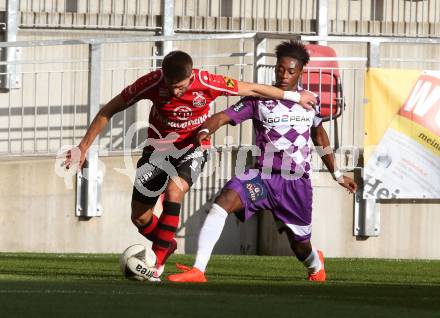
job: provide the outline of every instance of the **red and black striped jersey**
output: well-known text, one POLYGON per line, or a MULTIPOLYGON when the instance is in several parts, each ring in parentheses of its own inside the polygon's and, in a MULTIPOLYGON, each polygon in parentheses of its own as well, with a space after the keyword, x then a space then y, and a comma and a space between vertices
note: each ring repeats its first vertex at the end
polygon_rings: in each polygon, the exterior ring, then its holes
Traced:
POLYGON ((211 104, 218 96, 237 95, 238 91, 238 84, 236 80, 225 76, 210 73, 204 70, 193 69, 194 78, 186 92, 180 97, 174 97, 167 88, 161 68, 143 76, 127 87, 121 92, 121 96, 128 105, 131 105, 142 99, 148 99, 152 101, 153 105, 150 112, 149 119, 148 138, 159 139, 166 143, 165 137, 172 133, 177 133, 176 137, 173 141, 174 145, 180 149, 193 143, 196 134, 198 129, 208 118, 211 104))

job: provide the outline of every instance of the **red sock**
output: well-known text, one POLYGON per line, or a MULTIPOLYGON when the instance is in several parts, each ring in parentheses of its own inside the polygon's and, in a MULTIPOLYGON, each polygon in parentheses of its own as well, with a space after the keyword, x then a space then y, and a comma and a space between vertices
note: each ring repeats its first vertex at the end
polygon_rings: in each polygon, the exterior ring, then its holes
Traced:
POLYGON ((153 214, 151 219, 150 220, 147 224, 142 226, 138 226, 139 233, 140 233, 149 240, 153 242, 156 240, 157 235, 157 231, 158 217, 153 214))
POLYGON ((169 248, 177 230, 179 219, 181 205, 182 204, 168 201, 163 201, 163 211, 160 217, 157 225, 156 238, 152 247, 157 257, 157 265, 162 265, 165 259, 168 255, 169 248))

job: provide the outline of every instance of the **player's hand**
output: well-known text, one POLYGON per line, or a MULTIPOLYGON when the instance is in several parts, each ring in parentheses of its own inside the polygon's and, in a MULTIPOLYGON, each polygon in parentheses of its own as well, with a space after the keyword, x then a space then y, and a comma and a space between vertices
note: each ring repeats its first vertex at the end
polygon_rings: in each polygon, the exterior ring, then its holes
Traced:
POLYGON ((308 109, 309 110, 315 109, 316 103, 317 103, 317 99, 315 95, 312 92, 305 90, 301 91, 299 93, 301 97, 299 102, 297 103, 299 104, 304 108, 308 109))
POLYGON ((346 176, 342 176, 343 179, 337 182, 343 187, 345 188, 350 192, 348 193, 352 193, 356 192, 357 188, 357 184, 356 183, 352 178, 346 176))
POLYGON ((80 146, 78 146, 68 150, 64 155, 65 159, 62 164, 67 170, 69 169, 73 166, 77 166, 78 172, 82 168, 85 162, 87 153, 87 150, 80 146))
POLYGON ((199 132, 196 137, 197 145, 195 146, 202 146, 203 148, 203 143, 209 141, 210 139, 211 138, 209 133, 205 132, 199 132))

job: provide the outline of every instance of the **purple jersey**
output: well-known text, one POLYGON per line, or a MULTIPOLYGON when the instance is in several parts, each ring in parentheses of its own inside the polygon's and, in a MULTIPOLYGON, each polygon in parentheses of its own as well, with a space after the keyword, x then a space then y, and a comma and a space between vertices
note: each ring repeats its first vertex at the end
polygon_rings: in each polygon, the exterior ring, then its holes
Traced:
POLYGON ((292 174, 296 177, 308 177, 311 169, 311 150, 313 145, 310 131, 312 126, 316 127, 321 124, 322 119, 319 115, 319 98, 316 110, 309 110, 305 109, 295 102, 284 100, 263 99, 251 97, 247 97, 242 99, 236 104, 225 110, 225 113, 230 117, 232 125, 236 125, 248 119, 253 119, 253 124, 256 136, 256 146, 260 148, 261 154, 257 159, 257 167, 267 171, 272 171, 276 172, 280 171, 292 174))

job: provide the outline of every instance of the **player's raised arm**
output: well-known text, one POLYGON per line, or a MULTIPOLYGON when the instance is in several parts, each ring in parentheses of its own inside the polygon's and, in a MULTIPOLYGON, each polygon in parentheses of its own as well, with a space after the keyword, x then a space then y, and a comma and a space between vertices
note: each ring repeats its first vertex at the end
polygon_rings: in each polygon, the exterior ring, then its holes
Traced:
POLYGON ((295 102, 299 104, 303 107, 307 109, 313 109, 317 102, 316 97, 313 93, 305 90, 300 92, 286 91, 276 87, 267 85, 247 82, 238 82, 238 89, 237 93, 241 96, 255 96, 265 98, 290 100, 295 102))
MULTIPOLYGON (((113 115, 129 107, 125 101, 120 94, 109 101, 106 105, 102 107, 93 120, 84 136, 78 146, 80 152, 79 165, 80 169, 84 163, 87 152, 90 147, 97 136, 107 124, 110 120, 113 115)), ((63 163, 68 170, 73 160, 72 155, 72 151, 68 151, 66 155, 66 159, 63 163)))
POLYGON ((223 111, 215 114, 208 119, 200 128, 197 135, 197 140, 200 145, 202 145, 203 141, 207 141, 210 135, 215 133, 221 126, 228 124, 235 126, 246 120, 253 118, 253 117, 258 106, 258 100, 254 98, 247 97, 242 99, 235 104, 229 107, 223 111))
POLYGON ((326 132, 322 125, 318 125, 317 127, 312 127, 311 132, 311 136, 315 146, 317 147, 317 151, 321 158, 321 159, 335 180, 343 187, 347 189, 350 193, 354 193, 357 189, 357 185, 354 180, 349 177, 343 175, 337 168, 335 164, 334 156, 332 148, 330 147, 330 143, 326 132))
POLYGON ((210 117, 201 127, 197 135, 197 140, 200 145, 205 141, 209 140, 210 136, 211 135, 215 133, 219 128, 229 123, 230 121, 230 117, 223 111, 218 113, 217 113, 210 117))

